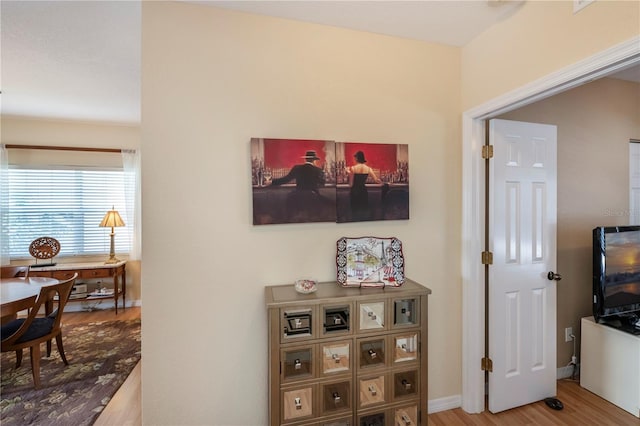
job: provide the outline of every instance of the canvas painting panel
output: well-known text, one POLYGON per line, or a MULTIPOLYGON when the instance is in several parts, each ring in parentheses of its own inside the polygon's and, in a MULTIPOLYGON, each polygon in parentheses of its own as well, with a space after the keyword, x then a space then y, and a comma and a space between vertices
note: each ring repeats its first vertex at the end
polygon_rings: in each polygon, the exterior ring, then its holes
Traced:
POLYGON ((318 140, 276 139, 252 138, 251 143, 253 217, 253 225, 290 223, 327 222, 336 222, 335 159, 335 145, 334 141, 318 140))
POLYGON ((404 220, 409 219, 409 189, 408 144, 383 144, 344 142, 335 143, 337 168, 336 185, 337 221, 341 223, 348 222, 386 220, 404 220))

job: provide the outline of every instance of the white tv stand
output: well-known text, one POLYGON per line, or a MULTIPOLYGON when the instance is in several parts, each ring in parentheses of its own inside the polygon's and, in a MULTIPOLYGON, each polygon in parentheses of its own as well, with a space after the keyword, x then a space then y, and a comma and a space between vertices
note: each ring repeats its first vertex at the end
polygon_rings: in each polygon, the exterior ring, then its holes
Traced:
POLYGON ((640 336, 624 332, 609 326, 595 323, 594 317, 586 317, 581 319, 581 352, 580 385, 583 387, 636 416, 640 418, 640 336))

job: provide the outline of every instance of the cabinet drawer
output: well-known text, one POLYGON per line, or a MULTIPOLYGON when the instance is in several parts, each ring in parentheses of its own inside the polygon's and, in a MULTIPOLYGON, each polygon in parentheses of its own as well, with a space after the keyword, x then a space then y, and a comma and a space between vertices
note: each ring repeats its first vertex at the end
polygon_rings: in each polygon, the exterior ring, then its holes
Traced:
POLYGON ((302 307, 298 308, 291 308, 281 309, 280 318, 282 332, 281 339, 282 343, 298 340, 303 340, 310 339, 315 337, 315 325, 314 320, 317 312, 315 307, 302 307))
POLYGON ((383 336, 377 338, 362 339, 357 341, 358 363, 358 370, 370 368, 383 367, 386 365, 386 358, 385 337, 383 336))
POLYGON ((315 417, 313 403, 313 386, 310 385, 305 387, 289 390, 282 391, 282 414, 281 418, 286 422, 290 422, 303 419, 315 417))
POLYGON ((414 426, 418 425, 418 409, 416 404, 415 404, 404 407, 401 407, 394 410, 394 425, 403 426, 414 426))
POLYGON ((380 411, 382 412, 377 412, 369 414, 365 414, 358 417, 357 426, 385 426, 386 422, 385 421, 385 411, 380 411))
POLYGON ((321 316, 322 324, 322 336, 332 336, 344 334, 351 334, 352 330, 351 320, 352 304, 342 304, 340 305, 326 305, 322 306, 322 318, 321 316))
POLYGON ((52 271, 42 271, 35 268, 29 270, 29 276, 34 277, 53 277, 53 275, 52 271))
POLYGON ((294 381, 297 380, 303 380, 315 377, 314 364, 314 346, 310 345, 310 346, 286 348, 281 350, 281 366, 282 382, 294 381))
POLYGON ((325 383, 321 385, 321 397, 322 401, 321 405, 322 411, 321 416, 330 415, 346 411, 352 411, 351 392, 351 383, 348 379, 344 381, 329 383, 325 383))
POLYGON ((79 277, 85 279, 98 278, 109 277, 112 275, 113 269, 105 268, 99 269, 88 269, 79 271, 79 277))
POLYGON ((353 426, 353 424, 351 416, 349 416, 343 418, 322 422, 318 425, 320 426, 353 426))
POLYGON ((362 333, 367 331, 372 332, 381 331, 386 329, 386 304, 384 300, 379 301, 370 301, 358 303, 358 331, 362 333))
POLYGON ((417 326, 419 323, 419 311, 420 309, 419 298, 409 298, 395 299, 393 302, 393 310, 392 314, 393 320, 393 328, 417 326))
POLYGON ((53 271, 52 276, 57 279, 60 280, 66 280, 71 278, 78 271, 53 271))
POLYGON ((419 387, 419 375, 417 370, 408 370, 393 373, 393 399, 396 400, 406 398, 414 397, 418 395, 419 387))
POLYGON ((385 376, 382 375, 364 378, 360 378, 358 384, 358 391, 359 407, 362 408, 368 407, 377 404, 383 404, 387 402, 385 387, 385 376))
POLYGON ((414 332, 406 333, 395 335, 393 337, 393 360, 394 364, 400 363, 417 361, 419 358, 419 344, 418 331, 414 332))
POLYGON ((323 376, 351 373, 351 341, 346 340, 344 341, 334 341, 320 344, 321 367, 320 371, 323 376))

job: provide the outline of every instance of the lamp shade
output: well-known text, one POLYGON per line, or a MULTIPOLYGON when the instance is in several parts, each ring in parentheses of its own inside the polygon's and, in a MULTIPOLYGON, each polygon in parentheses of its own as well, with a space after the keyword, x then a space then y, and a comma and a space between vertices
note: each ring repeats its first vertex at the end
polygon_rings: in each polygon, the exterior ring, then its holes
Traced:
POLYGON ((121 227, 126 226, 119 214, 117 210, 109 210, 107 212, 99 225, 101 227, 121 227))

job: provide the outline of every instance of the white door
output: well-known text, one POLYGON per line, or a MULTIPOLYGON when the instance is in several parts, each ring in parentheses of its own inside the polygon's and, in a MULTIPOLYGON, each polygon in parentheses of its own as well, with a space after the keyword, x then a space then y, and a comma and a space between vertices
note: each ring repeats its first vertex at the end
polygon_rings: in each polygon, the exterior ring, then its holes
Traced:
POLYGON ((494 370, 489 374, 489 410, 494 413, 533 402, 556 395, 556 281, 547 277, 550 271, 556 272, 556 177, 557 133, 556 126, 501 120, 491 120, 489 139, 494 148, 494 157, 489 163, 489 248, 493 255, 493 264, 489 268, 489 349, 488 353, 494 370))

